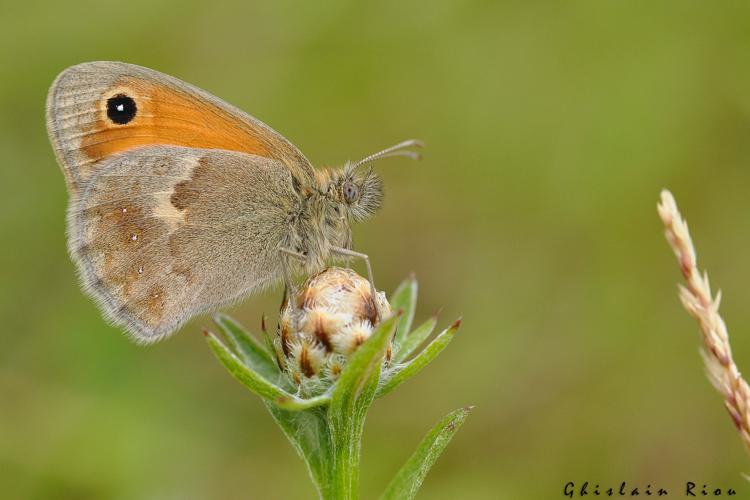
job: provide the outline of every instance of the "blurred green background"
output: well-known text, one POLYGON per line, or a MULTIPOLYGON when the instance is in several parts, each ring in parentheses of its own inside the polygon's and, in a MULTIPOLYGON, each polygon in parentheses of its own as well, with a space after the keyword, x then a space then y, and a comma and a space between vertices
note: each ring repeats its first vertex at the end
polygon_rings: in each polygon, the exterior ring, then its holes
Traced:
MULTIPOLYGON (((362 498, 375 498, 429 427, 448 411, 472 403, 476 409, 425 481, 420 498, 561 498, 565 481, 662 486, 678 491, 686 480, 749 491, 740 473, 750 471, 750 463, 717 394, 706 381, 698 353, 698 327, 681 309, 674 288, 680 277, 654 209, 661 187, 672 188, 697 240, 700 262, 724 293, 723 306, 739 367, 750 367, 750 259, 746 259, 750 238, 750 5, 742 2, 450 2, 188 2, 1 1, 0 6, 0 235, 0 313, 0 497, 12 499, 178 499, 307 498, 314 495, 303 466, 258 400, 232 380, 210 353, 199 330, 209 319, 196 319, 176 337, 152 347, 137 347, 103 321, 94 305, 80 291, 65 246, 66 187, 47 140, 44 122, 45 93, 55 76, 67 66, 90 60, 121 60, 151 67, 198 85, 257 116, 290 138, 317 165, 337 165, 413 136, 428 143, 422 163, 393 159, 376 164, 388 191, 381 215, 355 230, 356 248, 371 255, 379 287, 390 290, 413 270, 420 281, 419 321, 441 307, 443 325, 463 314, 465 323, 451 347, 421 375, 374 406, 365 431, 362 498)), ((250 298, 229 312, 256 331, 262 312, 276 313, 280 290, 250 298)))

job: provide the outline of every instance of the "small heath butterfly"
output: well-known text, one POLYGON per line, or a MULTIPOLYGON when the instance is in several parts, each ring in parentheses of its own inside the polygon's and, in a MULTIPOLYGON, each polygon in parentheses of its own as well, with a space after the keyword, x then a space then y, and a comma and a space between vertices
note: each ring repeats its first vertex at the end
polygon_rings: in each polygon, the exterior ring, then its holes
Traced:
POLYGON ((318 272, 330 258, 364 257, 371 277, 368 257, 352 250, 350 223, 366 219, 382 205, 382 182, 365 164, 386 156, 419 156, 407 148, 422 146, 418 141, 409 140, 336 170, 316 170, 295 146, 262 122, 206 92, 170 76, 139 66, 116 62, 92 62, 69 67, 58 76, 49 90, 46 111, 49 137, 66 180, 70 200, 67 215, 68 249, 77 267, 83 290, 94 299, 107 319, 126 330, 135 341, 147 344, 168 336, 193 316, 227 305, 285 278, 288 288, 290 272, 318 272))

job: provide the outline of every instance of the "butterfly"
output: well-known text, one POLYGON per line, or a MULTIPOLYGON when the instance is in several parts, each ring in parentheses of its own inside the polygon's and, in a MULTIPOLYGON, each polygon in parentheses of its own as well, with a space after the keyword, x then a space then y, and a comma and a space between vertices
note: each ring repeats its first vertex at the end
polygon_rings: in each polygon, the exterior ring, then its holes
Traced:
POLYGON ((65 178, 69 195, 67 215, 68 250, 76 266, 83 290, 94 299, 106 319, 125 330, 138 343, 152 343, 171 334, 192 317, 228 305, 282 280, 289 286, 291 273, 320 271, 331 258, 364 258, 372 284, 372 273, 368 257, 353 250, 350 224, 369 218, 381 206, 383 191, 381 179, 365 165, 376 159, 391 156, 419 157, 413 148, 422 146, 418 140, 408 140, 338 169, 314 169, 306 157, 284 137, 260 121, 203 90, 149 68, 118 62, 89 62, 65 69, 52 84, 47 99, 47 127, 50 140, 65 178))

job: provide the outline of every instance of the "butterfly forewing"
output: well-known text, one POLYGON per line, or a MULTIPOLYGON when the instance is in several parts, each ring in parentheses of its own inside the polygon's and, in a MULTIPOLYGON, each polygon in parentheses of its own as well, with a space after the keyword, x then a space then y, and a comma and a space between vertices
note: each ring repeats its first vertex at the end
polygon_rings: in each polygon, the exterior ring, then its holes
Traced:
POLYGON ((155 145, 168 145, 237 151, 278 160, 303 184, 309 183, 314 175, 311 165, 298 149, 267 125, 205 91, 169 76, 147 68, 119 62, 90 62, 71 67, 59 75, 50 89, 47 105, 47 122, 48 132, 71 193, 77 193, 103 162, 113 155, 140 147, 155 145))

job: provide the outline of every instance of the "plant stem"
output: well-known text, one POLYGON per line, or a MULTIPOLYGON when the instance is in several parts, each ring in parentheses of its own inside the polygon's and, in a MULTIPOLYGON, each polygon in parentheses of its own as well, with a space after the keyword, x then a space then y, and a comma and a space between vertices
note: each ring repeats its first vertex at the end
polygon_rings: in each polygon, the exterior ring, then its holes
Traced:
POLYGON ((328 415, 328 428, 330 433, 332 445, 330 449, 331 480, 329 496, 323 496, 327 500, 352 500, 358 498, 358 491, 361 448, 361 440, 364 424, 364 413, 357 412, 347 415, 335 414, 329 410, 328 415))
POLYGON ((312 408, 300 411, 288 411, 277 407, 269 403, 267 407, 297 452, 305 462, 310 476, 322 500, 353 500, 358 498, 358 491, 361 449, 361 439, 364 426, 365 413, 360 411, 347 414, 326 408, 312 408))

